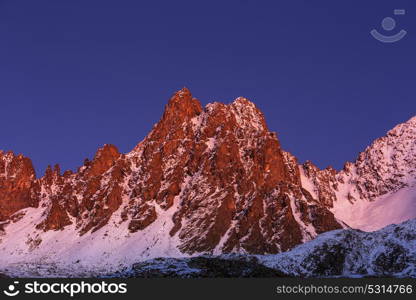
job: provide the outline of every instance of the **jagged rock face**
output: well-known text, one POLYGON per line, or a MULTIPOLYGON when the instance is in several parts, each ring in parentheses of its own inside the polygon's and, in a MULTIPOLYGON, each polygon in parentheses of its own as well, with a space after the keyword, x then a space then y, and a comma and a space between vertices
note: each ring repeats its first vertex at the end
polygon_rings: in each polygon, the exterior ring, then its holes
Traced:
POLYGON ((106 145, 98 151, 92 161, 86 160, 83 167, 80 168, 77 173, 66 172, 61 177, 58 165, 53 171, 48 168, 44 177, 40 179, 40 184, 42 188, 41 200, 48 208, 44 221, 36 227, 45 230, 59 230, 75 221, 82 235, 90 230, 95 231, 106 225, 113 212, 119 208, 122 202, 122 188, 120 185, 123 179, 123 172, 127 172, 124 159, 115 146, 111 145, 106 145))
POLYGON ((20 209, 38 204, 44 211, 42 219, 35 227, 39 231, 61 230, 74 225, 80 235, 90 234, 102 228, 127 224, 127 234, 139 235, 159 219, 163 218, 170 239, 178 241, 177 248, 185 254, 234 252, 251 253, 275 253, 286 250, 323 232, 342 227, 329 210, 306 190, 302 188, 296 158, 281 150, 276 135, 268 130, 262 113, 247 99, 239 98, 230 104, 212 103, 203 108, 187 89, 182 89, 171 98, 161 119, 146 138, 127 154, 120 154, 114 146, 106 145, 99 150, 92 161, 86 160, 83 166, 75 173, 68 171, 61 175, 59 166, 47 169, 45 176, 36 180, 29 159, 15 158, 14 167, 0 163, 0 171, 6 167, 8 175, 14 172, 20 176, 0 177, 7 189, 0 190, 0 206, 10 202, 9 208, 0 207, 1 218, 6 219, 20 209))
MULTIPOLYGON (((261 112, 251 102, 241 97, 229 105, 218 103, 210 104, 203 110, 197 100, 193 98, 188 90, 182 90, 171 99, 161 120, 145 140, 137 146, 133 152, 127 155, 132 163, 133 174, 129 176, 128 185, 132 191, 125 216, 132 215, 130 230, 135 231, 144 227, 157 218, 153 202, 166 211, 176 204, 173 220, 174 225, 170 231, 171 236, 178 235, 181 242, 179 248, 184 253, 210 252, 226 252, 243 251, 255 253, 276 252, 290 248, 304 240, 312 238, 316 233, 305 229, 315 220, 311 220, 309 210, 320 205, 312 201, 308 203, 299 186, 299 177, 290 170, 286 164, 276 136, 268 130, 261 112), (303 219, 300 224, 294 215, 299 209, 295 206, 295 200, 304 203, 303 219)), ((321 227, 327 230, 341 227, 328 212, 329 223, 321 227)), ((323 212, 315 209, 315 217, 319 218, 323 212)))
POLYGON ((22 208, 30 207, 36 207, 38 204, 38 200, 36 194, 38 189, 34 182, 35 178, 36 178, 34 169, 30 160, 22 155, 15 156, 12 152, 5 153, 0 150, 0 222, 7 221, 11 216, 22 208))
POLYGON ((307 178, 309 182, 304 182, 305 185, 315 198, 320 200, 319 201, 327 207, 332 208, 334 203, 337 199, 335 192, 338 188, 338 181, 336 178, 337 173, 335 169, 329 167, 321 171, 318 167, 316 167, 312 162, 308 161, 299 166, 300 172, 304 178, 307 178))
MULTIPOLYGON (((266 242, 261 230, 269 230, 268 239, 273 233, 273 229, 265 226, 274 224, 271 218, 267 219, 267 209, 278 219, 278 213, 283 210, 283 206, 278 205, 278 193, 276 189, 278 183, 289 180, 277 139, 267 131, 264 120, 253 104, 241 98, 230 105, 216 103, 209 105, 204 113, 195 116, 188 125, 192 126, 193 142, 183 147, 191 152, 192 158, 181 169, 185 169, 187 185, 181 192, 179 209, 174 216, 175 227, 171 231, 172 236, 179 230, 179 236, 184 242, 180 248, 186 252, 212 251, 216 245, 227 251, 243 249, 247 251, 277 251, 278 249, 266 249, 274 244, 266 242), (278 207, 265 208, 268 197, 274 197, 274 203, 278 207), (224 235, 226 239, 220 246, 220 240, 224 235)), ((276 224, 276 228, 284 226, 299 228, 289 220, 289 224, 276 224)), ((281 200, 286 207, 288 202, 281 200)), ((297 239, 302 237, 297 233, 297 239)))

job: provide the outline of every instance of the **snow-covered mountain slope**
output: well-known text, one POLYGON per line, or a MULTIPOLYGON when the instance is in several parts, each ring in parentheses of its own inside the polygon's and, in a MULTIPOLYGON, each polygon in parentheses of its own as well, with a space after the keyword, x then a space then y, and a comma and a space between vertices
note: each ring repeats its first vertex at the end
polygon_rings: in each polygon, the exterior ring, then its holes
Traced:
POLYGON ((338 201, 334 202, 333 213, 341 220, 353 228, 360 229, 366 231, 372 231, 377 230, 391 224, 398 224, 404 221, 416 218, 416 187, 412 186, 413 187, 405 187, 395 192, 391 192, 378 197, 372 201, 360 200, 352 203, 342 198, 338 201))
POLYGON ((301 186, 296 159, 282 151, 276 135, 268 130, 262 113, 249 100, 239 97, 232 104, 212 103, 203 108, 187 89, 182 89, 171 98, 160 121, 155 125, 147 137, 128 153, 123 155, 111 144, 98 150, 93 160, 87 160, 76 172, 66 171, 62 175, 59 166, 48 168, 43 178, 36 178, 30 160, 20 155, 0 152, 0 267, 19 269, 22 264, 53 265, 71 269, 89 265, 98 268, 112 269, 141 260, 162 256, 176 257, 200 254, 243 253, 276 253, 287 250, 324 232, 342 227, 329 210, 301 186))
POLYGON ((333 276, 339 276, 350 277, 359 276, 416 277, 416 218, 398 225, 390 225, 378 231, 372 232, 365 232, 351 229, 347 230, 336 230, 322 234, 312 241, 302 244, 287 252, 275 255, 258 256, 259 260, 266 266, 292 276, 312 277, 333 276))
POLYGON ((300 167, 302 186, 329 208, 337 218, 352 227, 368 231, 376 230, 393 223, 397 224, 416 217, 416 116, 408 121, 398 125, 387 133, 387 135, 376 140, 360 154, 357 160, 353 163, 348 162, 342 171, 338 172, 330 168, 321 171, 309 161, 300 167))
MULTIPOLYGON (((0 267, 0 273, 14 277, 138 277, 155 278, 168 277, 172 278, 227 277, 363 277, 416 277, 416 218, 397 225, 390 225, 378 231, 368 232, 352 229, 344 229, 327 232, 320 235, 315 239, 300 245, 289 251, 277 254, 263 255, 237 254, 224 254, 216 256, 208 255, 188 257, 166 257, 162 252, 160 257, 147 260, 134 260, 134 254, 129 254, 126 248, 120 248, 123 253, 133 258, 129 264, 109 265, 104 264, 97 259, 87 262, 83 261, 70 264, 58 263, 56 259, 10 264, 6 267, 0 267)), ((134 252, 134 243, 140 241, 136 241, 126 244, 134 252)), ((90 249, 91 255, 97 249, 90 249)), ((80 242, 90 242, 93 240, 89 239, 80 242)), ((75 253, 68 249, 70 256, 75 253)), ((113 247, 120 247, 119 243, 113 247)), ((87 249, 80 248, 80 252, 87 249)))
POLYGON ((48 168, 44 176, 37 179, 30 159, 10 152, 0 152, 0 271, 6 269, 32 276, 41 276, 56 269, 75 274, 85 271, 99 273, 115 271, 141 261, 158 257, 186 257, 204 254, 217 255, 227 253, 250 254, 274 254, 286 251, 327 231, 350 227, 371 231, 392 223, 397 223, 416 217, 415 177, 416 156, 416 117, 397 126, 384 137, 377 140, 360 155, 356 162, 346 164, 344 170, 338 172, 331 168, 320 170, 309 162, 299 166, 296 157, 282 150, 275 133, 269 131, 263 115, 252 102, 240 97, 230 104, 212 103, 203 108, 187 89, 183 89, 170 98, 162 117, 146 138, 127 154, 120 153, 115 146, 107 145, 98 150, 94 158, 86 161, 76 172, 65 171, 62 175, 59 166, 48 168))

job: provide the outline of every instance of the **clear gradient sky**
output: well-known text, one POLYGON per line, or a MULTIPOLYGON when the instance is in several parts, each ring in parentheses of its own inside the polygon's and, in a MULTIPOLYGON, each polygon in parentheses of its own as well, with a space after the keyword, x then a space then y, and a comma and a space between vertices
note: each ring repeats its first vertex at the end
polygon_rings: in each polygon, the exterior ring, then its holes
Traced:
POLYGON ((153 124, 160 119, 165 105, 172 93, 186 85, 203 104, 213 101, 230 102, 238 96, 248 97, 264 112, 270 129, 277 132, 283 148, 293 153, 302 161, 310 159, 320 167, 331 165, 340 169, 346 160, 352 160, 374 139, 382 135, 396 124, 407 120, 416 113, 416 1, 384 0, 247 1, 130 1, 82 0, 61 1, 51 0, 0 0, 0 149, 22 153, 32 159, 39 176, 49 164, 61 163, 62 169, 74 169, 81 165, 84 158, 93 156, 97 148, 106 143, 116 144, 122 152, 128 152, 149 132, 153 124), (397 26, 393 33, 405 28, 409 34, 396 44, 383 44, 373 39, 368 32, 374 28, 385 34, 379 23, 387 15, 396 18, 397 26), (394 8, 406 8, 406 16, 393 16, 394 8))

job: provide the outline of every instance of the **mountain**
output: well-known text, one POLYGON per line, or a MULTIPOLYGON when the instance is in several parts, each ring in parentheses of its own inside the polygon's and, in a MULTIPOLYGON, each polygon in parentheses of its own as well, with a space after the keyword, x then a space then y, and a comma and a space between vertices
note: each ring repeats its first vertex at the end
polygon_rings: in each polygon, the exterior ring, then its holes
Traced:
POLYGON ((122 154, 111 144, 98 150, 93 160, 88 160, 75 172, 67 171, 61 174, 59 166, 47 169, 44 177, 36 178, 31 161, 21 155, 17 156, 10 152, 0 154, 1 214, 1 265, 26 262, 64 262, 68 264, 107 264, 116 265, 159 256, 182 256, 206 253, 216 254, 233 252, 244 253, 274 253, 285 251, 326 231, 341 228, 345 225, 336 220, 330 211, 302 187, 296 160, 282 151, 276 135, 268 130, 263 115, 254 104, 244 98, 237 98, 232 104, 212 103, 203 108, 187 89, 182 89, 170 99, 162 117, 146 138, 127 154, 122 154))
POLYGON ((349 162, 345 164, 344 169, 338 172, 330 168, 320 170, 310 162, 307 162, 300 167, 302 186, 334 213, 337 219, 341 220, 352 227, 368 231, 380 229, 392 223, 397 224, 416 217, 416 116, 408 121, 398 125, 388 132, 387 135, 376 140, 360 154, 355 162, 349 162))
POLYGON ((328 231, 351 227, 372 229, 416 217, 414 185, 415 155, 415 119, 397 126, 387 136, 376 141, 353 163, 348 163, 340 173, 331 168, 320 170, 310 162, 300 165, 295 157, 281 148, 275 133, 269 131, 263 115, 252 102, 240 97, 230 104, 212 103, 203 107, 185 87, 169 100, 161 119, 144 139, 129 153, 121 154, 114 145, 105 145, 99 149, 92 160, 86 160, 76 172, 68 171, 61 173, 59 165, 48 168, 42 177, 37 178, 30 159, 10 152, 0 152, 0 270, 23 270, 32 276, 41 275, 47 270, 64 269, 70 272, 93 269, 100 273, 108 273, 141 261, 158 257, 183 257, 207 254, 218 255, 227 253, 250 254, 274 254, 287 251, 328 231))

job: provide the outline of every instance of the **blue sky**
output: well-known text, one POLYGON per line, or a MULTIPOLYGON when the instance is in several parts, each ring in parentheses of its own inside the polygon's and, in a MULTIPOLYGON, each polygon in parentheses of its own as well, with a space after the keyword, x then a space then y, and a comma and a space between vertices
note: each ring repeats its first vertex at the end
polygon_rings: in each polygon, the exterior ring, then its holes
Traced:
POLYGON ((352 160, 374 139, 383 135, 397 123, 405 121, 416 114, 416 4, 412 1, 329 1, 325 0, 307 1, 147 1, 54 1, 50 0, 24 1, 0 0, 0 149, 13 151, 31 157, 40 176, 48 164, 60 163, 63 169, 74 169, 82 164, 84 158, 93 156, 97 148, 106 143, 116 144, 122 152, 128 152, 149 132, 153 124, 160 119, 165 105, 172 93, 186 85, 203 104, 213 101, 230 102, 238 96, 248 97, 264 112, 270 129, 277 132, 283 148, 293 153, 302 161, 309 159, 321 167, 331 165, 340 169, 346 160, 352 160), (370 29, 378 29, 381 33, 390 34, 381 28, 382 18, 392 16, 398 23, 392 34, 404 28, 409 33, 402 41, 392 44, 380 43, 370 36, 370 29), (393 16, 393 9, 406 8, 406 16, 393 16))

